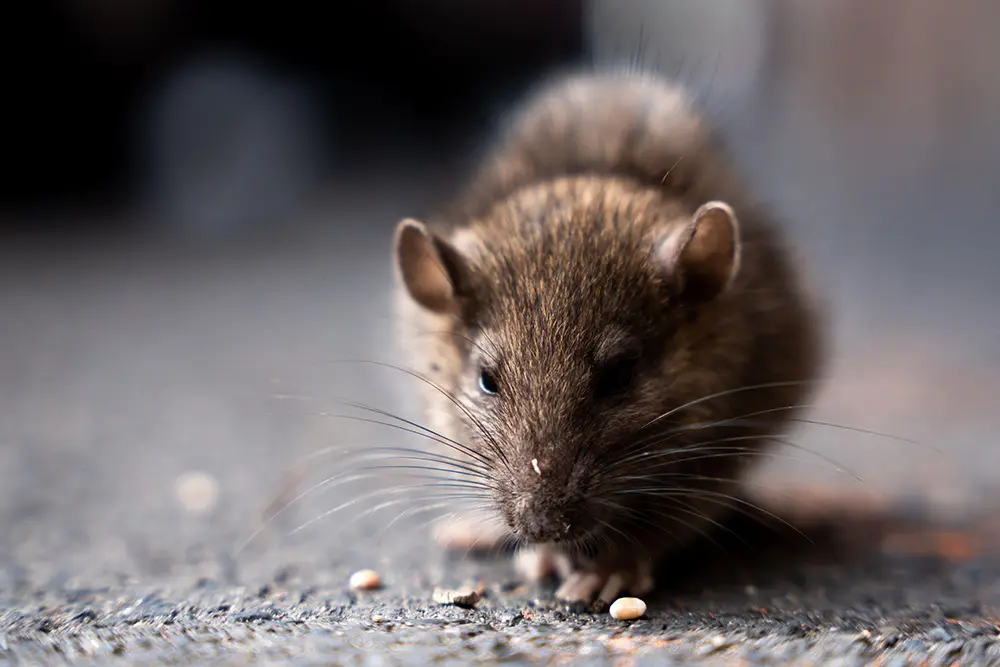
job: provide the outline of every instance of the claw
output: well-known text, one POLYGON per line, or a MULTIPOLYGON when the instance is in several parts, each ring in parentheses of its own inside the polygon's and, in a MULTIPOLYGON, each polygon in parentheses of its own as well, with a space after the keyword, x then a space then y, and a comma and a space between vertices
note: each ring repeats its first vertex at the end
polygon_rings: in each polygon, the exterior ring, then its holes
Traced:
POLYGON ((604 611, 613 601, 626 592, 636 595, 643 595, 651 591, 654 584, 649 563, 639 562, 628 568, 624 568, 604 570, 600 568, 578 570, 569 574, 556 592, 556 597, 565 602, 573 604, 590 603, 595 611, 604 611))
POLYGON ((603 587, 598 594, 594 604, 602 605, 609 604, 615 600, 625 587, 626 581, 625 577, 620 572, 615 572, 608 577, 603 587))
POLYGON ((584 572, 579 571, 571 573, 556 591, 556 597, 564 602, 573 603, 583 603, 590 602, 601 588, 604 582, 601 576, 594 572, 584 572))

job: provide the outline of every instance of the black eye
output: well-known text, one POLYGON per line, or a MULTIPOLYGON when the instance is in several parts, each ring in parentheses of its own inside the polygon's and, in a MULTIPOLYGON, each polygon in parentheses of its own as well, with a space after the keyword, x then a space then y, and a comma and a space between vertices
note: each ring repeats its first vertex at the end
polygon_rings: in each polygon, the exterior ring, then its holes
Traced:
POLYGON ((498 393, 499 389, 496 377, 492 372, 485 368, 480 371, 479 386, 482 392, 489 395, 495 395, 498 393))
POLYGON ((639 359, 635 358, 626 358, 613 361, 599 369, 595 378, 595 395, 599 398, 606 398, 621 394, 630 388, 634 380, 639 359))

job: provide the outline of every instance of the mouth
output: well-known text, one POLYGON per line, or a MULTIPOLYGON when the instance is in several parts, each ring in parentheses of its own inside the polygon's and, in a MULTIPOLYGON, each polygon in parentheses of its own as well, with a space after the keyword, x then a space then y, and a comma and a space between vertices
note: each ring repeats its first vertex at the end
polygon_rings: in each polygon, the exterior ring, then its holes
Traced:
POLYGON ((508 522, 512 531, 522 540, 529 543, 569 544, 584 541, 592 535, 592 529, 582 518, 576 520, 565 512, 558 512, 549 510, 537 513, 528 511, 521 512, 513 517, 508 522))
POLYGON ((539 490, 516 491, 498 499, 498 508, 512 534, 522 542, 530 544, 564 544, 575 543, 587 538, 595 528, 595 518, 586 498, 577 495, 569 496, 563 493, 544 488, 539 490))
POLYGON ((560 528, 542 529, 534 525, 526 526, 512 526, 518 536, 527 542, 536 543, 544 543, 561 544, 575 541, 579 536, 573 530, 572 524, 567 523, 560 528))

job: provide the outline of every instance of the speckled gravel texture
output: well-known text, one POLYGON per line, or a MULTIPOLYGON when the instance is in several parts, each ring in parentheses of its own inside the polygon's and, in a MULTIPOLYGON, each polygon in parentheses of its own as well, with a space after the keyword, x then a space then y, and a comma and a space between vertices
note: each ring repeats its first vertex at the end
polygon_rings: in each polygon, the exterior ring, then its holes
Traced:
MULTIPOLYGON (((380 204, 342 199, 335 215, 321 210, 316 220, 339 217, 343 226, 306 225, 298 240, 201 248, 123 239, 43 246, 36 240, 5 243, 0 264, 0 618, 0 664, 161 664, 416 665, 473 662, 645 665, 686 664, 914 664, 1000 664, 1000 563, 985 523, 895 540, 907 524, 883 503, 856 502, 862 490, 887 491, 903 463, 925 466, 941 479, 952 480, 925 450, 870 444, 861 457, 823 450, 866 474, 864 485, 835 472, 850 512, 826 501, 828 518, 806 530, 813 543, 787 529, 759 529, 750 521, 730 527, 748 546, 724 533, 700 551, 666 564, 645 618, 629 623, 552 607, 550 587, 530 588, 515 579, 507 556, 458 558, 441 553, 429 538, 424 517, 393 523, 394 511, 374 516, 346 511, 289 536, 290 530, 352 496, 341 489, 298 503, 235 557, 234 548, 257 528, 277 497, 298 488, 297 473, 314 482, 340 470, 337 457, 318 455, 306 468, 292 464, 325 447, 394 442, 397 435, 324 416, 336 395, 384 406, 405 387, 397 376, 329 363, 343 358, 389 359, 389 242, 394 221, 413 210, 414 196, 380 204), (218 502, 202 515, 177 498, 176 481, 193 470, 213 478, 218 502), (432 603, 434 587, 484 582, 486 595, 472 611, 432 603), (346 585, 352 571, 372 567, 383 576, 382 590, 354 594, 346 585)), ((828 478, 779 468, 770 478, 802 489, 830 482, 828 478)), ((877 418, 883 389, 856 399, 877 418)), ((910 507, 905 521, 930 520, 930 511, 910 507)), ((956 448, 947 455, 958 469, 970 469, 956 448)), ((977 490, 947 482, 980 499, 977 490)))
MULTIPOLYGON (((813 664, 857 665, 872 664, 903 665, 919 658, 935 664, 987 664, 1000 661, 998 562, 978 556, 955 564, 941 557, 909 555, 857 548, 861 544, 877 544, 884 525, 843 517, 817 533, 815 545, 799 548, 761 533, 752 550, 729 545, 706 565, 674 564, 684 576, 651 599, 647 617, 633 622, 615 621, 605 614, 574 613, 551 603, 551 589, 524 587, 511 576, 505 560, 466 559, 455 563, 443 555, 429 555, 430 563, 394 558, 384 566, 388 584, 384 590, 358 595, 347 590, 347 570, 325 562, 322 553, 310 554, 314 560, 244 575, 235 564, 195 562, 177 566, 170 576, 130 578, 124 574, 34 581, 27 571, 7 569, 0 599, 3 648, 12 664, 60 662, 64 657, 78 664, 332 664, 431 664, 476 661, 535 664, 581 661, 585 664, 679 664, 813 664), (450 583, 481 576, 488 591, 475 610, 465 610, 431 603, 431 577, 450 583), (852 539, 837 538, 836 531, 850 527, 852 539), (215 568, 219 576, 201 576, 215 568)), ((755 532, 745 524, 740 535, 750 536, 755 532)), ((292 554, 270 556, 278 564, 292 554)))

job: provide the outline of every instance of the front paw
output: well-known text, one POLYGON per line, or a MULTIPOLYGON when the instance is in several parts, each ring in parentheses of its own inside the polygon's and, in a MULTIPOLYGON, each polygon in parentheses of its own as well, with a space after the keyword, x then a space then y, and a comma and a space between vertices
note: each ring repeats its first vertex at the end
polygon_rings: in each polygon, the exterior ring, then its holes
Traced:
POLYGON ((517 552, 515 559, 515 570, 522 577, 532 583, 538 583, 554 577, 563 580, 570 575, 573 570, 573 564, 568 556, 551 545, 547 544, 540 544, 523 548, 517 552))
POLYGON ((601 563, 578 564, 569 572, 556 592, 557 599, 572 606, 589 605, 595 611, 604 612, 615 599, 626 593, 635 596, 641 596, 650 592, 654 586, 651 563, 647 560, 642 559, 631 562, 601 563))

